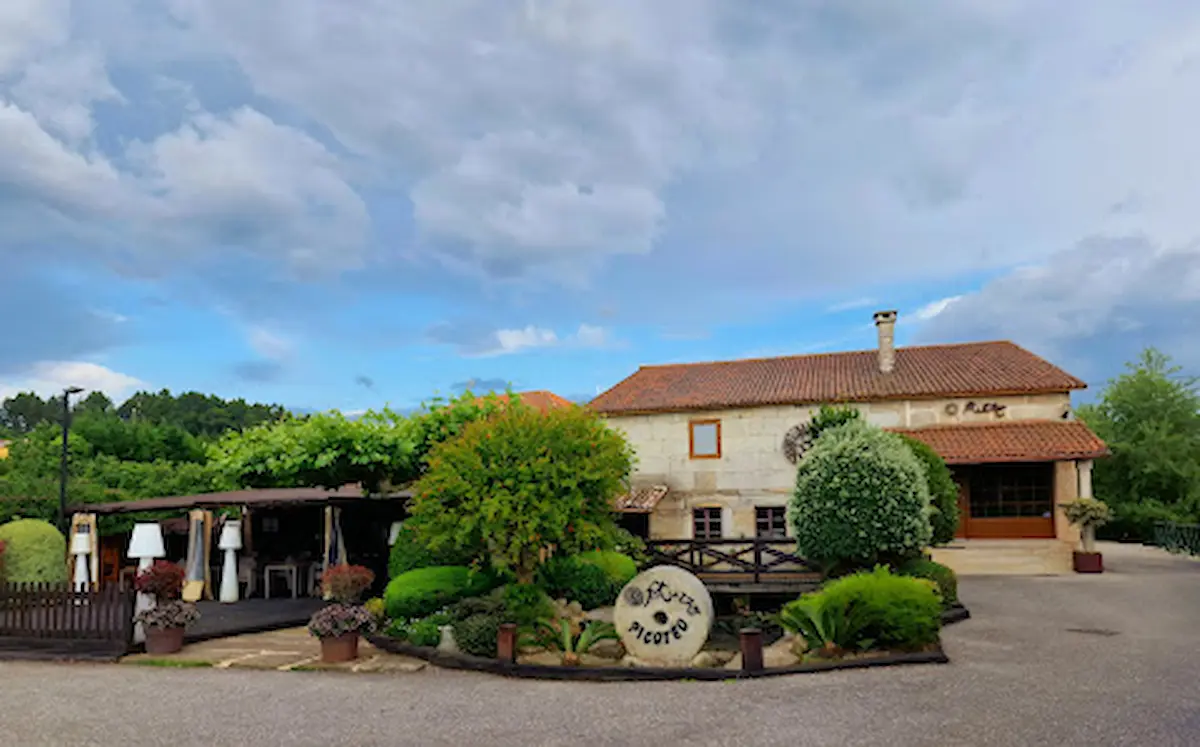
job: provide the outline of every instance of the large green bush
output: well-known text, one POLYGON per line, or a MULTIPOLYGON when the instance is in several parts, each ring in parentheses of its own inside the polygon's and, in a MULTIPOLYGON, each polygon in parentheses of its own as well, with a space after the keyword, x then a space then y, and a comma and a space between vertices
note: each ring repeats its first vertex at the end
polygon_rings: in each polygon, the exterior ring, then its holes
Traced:
POLYGON ((500 625, 505 622, 504 616, 497 614, 477 614, 453 623, 452 629, 455 642, 460 650, 471 655, 489 658, 494 658, 497 654, 497 639, 500 625))
POLYGON ((479 595, 495 587, 497 582, 493 575, 485 572, 478 572, 464 566, 439 566, 412 570, 402 574, 391 580, 385 590, 384 599, 388 617, 394 619, 412 619, 429 615, 441 608, 466 597, 479 595))
POLYGON ((798 465, 796 489, 789 506, 788 517, 800 554, 834 572, 853 567, 871 567, 878 562, 893 562, 917 556, 930 542, 929 493, 921 463, 900 437, 873 427, 854 424, 827 430, 798 465))
POLYGON ((597 566, 603 570, 614 584, 623 587, 637 575, 638 569, 636 561, 628 555, 614 551, 593 550, 576 555, 575 559, 581 563, 597 566))
POLYGON ((935 583, 943 603, 947 607, 958 603, 958 582, 956 574, 951 568, 923 557, 909 560, 898 567, 896 572, 904 576, 926 579, 935 583))
POLYGON ((5 580, 12 583, 46 582, 55 583, 66 582, 68 578, 66 554, 66 541, 61 532, 48 522, 35 519, 19 519, 0 526, 0 542, 5 543, 5 580))
POLYGON ((918 649, 937 642, 943 601, 935 590, 935 584, 927 580, 894 575, 883 566, 871 572, 861 572, 832 581, 817 593, 822 596, 824 604, 853 611, 859 638, 872 641, 873 648, 910 650, 918 649))
POLYGON ((932 532, 931 544, 938 545, 953 541, 959 523, 958 490, 951 473, 944 461, 930 446, 914 438, 902 435, 904 441, 922 464, 931 501, 931 509, 930 520, 932 532))
POLYGON ((402 526, 389 554, 389 578, 394 578, 411 570, 439 566, 456 566, 469 564, 473 558, 467 553, 458 551, 453 548, 445 548, 434 552, 408 527, 402 526))
POLYGON ((600 566, 582 562, 575 556, 557 556, 547 561, 539 570, 537 578, 538 585, 554 598, 577 602, 585 609, 589 610, 613 604, 623 584, 618 585, 600 566))

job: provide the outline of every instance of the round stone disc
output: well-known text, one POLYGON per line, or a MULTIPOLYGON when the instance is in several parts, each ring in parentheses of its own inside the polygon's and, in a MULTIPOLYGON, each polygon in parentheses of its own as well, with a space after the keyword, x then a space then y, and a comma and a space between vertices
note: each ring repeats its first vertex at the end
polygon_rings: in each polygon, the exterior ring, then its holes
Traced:
POLYGON ((681 568, 661 564, 642 572, 623 588, 615 603, 614 624, 628 653, 645 664, 667 666, 687 666, 707 641, 714 618, 713 602, 707 588, 696 576, 681 568))

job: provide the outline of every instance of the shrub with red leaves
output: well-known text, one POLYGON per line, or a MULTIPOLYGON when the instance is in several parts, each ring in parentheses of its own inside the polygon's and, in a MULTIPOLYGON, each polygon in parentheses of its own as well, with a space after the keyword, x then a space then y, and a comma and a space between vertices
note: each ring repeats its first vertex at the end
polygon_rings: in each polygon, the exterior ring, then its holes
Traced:
POLYGON ((338 602, 345 604, 355 604, 361 596, 373 583, 375 575, 370 569, 357 565, 341 564, 330 568, 323 573, 321 580, 323 593, 338 602))
POLYGON ((156 560, 150 567, 138 574, 135 580, 135 587, 138 592, 149 594, 161 601, 178 599, 181 595, 185 577, 185 569, 177 564, 162 560, 156 560))

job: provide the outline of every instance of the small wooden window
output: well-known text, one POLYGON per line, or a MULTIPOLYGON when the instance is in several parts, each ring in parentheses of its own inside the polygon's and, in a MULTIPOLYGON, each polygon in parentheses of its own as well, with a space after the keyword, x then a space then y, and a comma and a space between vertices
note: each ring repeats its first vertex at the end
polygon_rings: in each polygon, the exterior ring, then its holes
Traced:
POLYGON ((721 518, 722 512, 720 507, 705 507, 693 509, 693 535, 695 539, 718 539, 722 537, 722 523, 721 518))
POLYGON ((689 454, 691 459, 719 459, 721 455, 721 421, 716 419, 708 420, 693 420, 689 422, 689 454))
POLYGON ((786 538, 786 511, 784 507, 756 507, 756 536, 760 538, 786 538))

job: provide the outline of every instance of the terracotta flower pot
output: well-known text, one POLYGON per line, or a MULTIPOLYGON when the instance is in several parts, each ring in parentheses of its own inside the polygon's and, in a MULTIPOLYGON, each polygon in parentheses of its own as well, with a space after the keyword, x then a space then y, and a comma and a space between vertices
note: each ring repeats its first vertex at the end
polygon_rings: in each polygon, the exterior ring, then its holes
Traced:
POLYGON ((146 653, 157 655, 176 653, 182 649, 183 646, 185 627, 157 628, 147 626, 145 630, 146 639, 145 644, 146 653))
POLYGON ((326 663, 340 663, 355 660, 358 655, 359 634, 356 632, 334 637, 321 638, 321 662, 326 663))
POLYGON ((1104 569, 1103 566, 1102 554, 1098 552, 1089 552, 1075 551, 1073 554, 1073 564, 1075 572, 1080 573, 1102 573, 1104 569))

